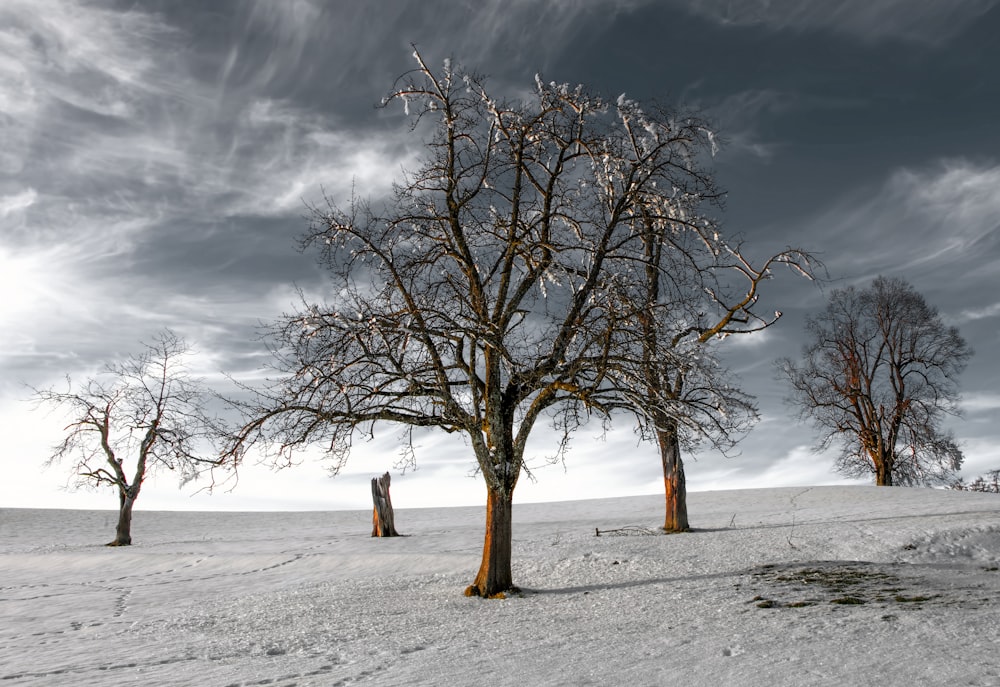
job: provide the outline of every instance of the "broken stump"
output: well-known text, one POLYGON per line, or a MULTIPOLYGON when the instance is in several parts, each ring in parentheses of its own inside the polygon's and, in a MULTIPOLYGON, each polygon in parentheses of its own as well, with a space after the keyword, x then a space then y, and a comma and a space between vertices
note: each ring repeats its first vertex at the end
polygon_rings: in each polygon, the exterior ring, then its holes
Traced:
POLYGON ((387 472, 379 478, 372 478, 372 495, 374 504, 372 537, 390 537, 399 536, 394 525, 394 515, 389 493, 390 479, 390 474, 387 472))

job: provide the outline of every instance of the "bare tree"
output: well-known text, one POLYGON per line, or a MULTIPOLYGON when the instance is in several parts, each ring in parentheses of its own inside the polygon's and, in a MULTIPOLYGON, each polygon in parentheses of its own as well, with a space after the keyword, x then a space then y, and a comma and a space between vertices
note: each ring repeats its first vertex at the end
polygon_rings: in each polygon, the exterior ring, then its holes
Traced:
POLYGON ((738 388, 718 360, 716 344, 728 336, 762 331, 779 320, 781 312, 760 313, 760 290, 776 266, 785 266, 810 279, 819 262, 802 250, 789 249, 768 258, 756 267, 739 246, 728 242, 710 219, 699 213, 696 204, 707 196, 688 189, 683 196, 685 206, 679 206, 671 216, 648 220, 644 227, 645 279, 637 284, 639 292, 624 299, 636 305, 632 337, 622 349, 611 374, 637 415, 644 438, 657 442, 663 469, 665 493, 664 532, 682 532, 690 529, 686 501, 686 477, 680 449, 705 441, 722 452, 730 451, 758 419, 755 399, 738 388), (677 218, 696 222, 712 231, 676 232, 677 218))
POLYGON ((199 382, 189 376, 184 360, 189 351, 185 342, 172 332, 164 330, 141 353, 108 365, 103 374, 90 378, 76 390, 67 376, 67 391, 35 390, 34 398, 37 403, 65 410, 71 419, 62 442, 55 447, 48 464, 70 458, 80 486, 110 486, 116 491, 119 501, 119 514, 115 538, 108 546, 126 546, 131 544, 131 521, 133 508, 147 477, 162 469, 178 472, 181 486, 198 477, 202 470, 214 464, 215 457, 210 450, 208 458, 199 457, 200 442, 211 440, 213 423, 205 409, 206 392, 199 382), (134 466, 127 467, 128 456, 134 457, 134 466))
POLYGON ((784 266, 811 280, 820 263, 805 251, 789 248, 754 265, 739 243, 726 236, 709 211, 721 201, 711 172, 701 162, 715 153, 716 142, 708 125, 694 113, 676 114, 660 109, 646 110, 637 102, 620 97, 617 104, 636 159, 644 156, 643 137, 636 132, 648 129, 653 121, 685 121, 686 146, 672 149, 671 194, 642 206, 632 226, 642 245, 631 279, 615 281, 620 317, 608 376, 620 402, 612 402, 607 388, 602 395, 606 407, 624 407, 638 418, 641 435, 658 445, 664 477, 665 503, 664 532, 681 532, 689 529, 686 499, 686 480, 681 450, 705 441, 723 452, 730 451, 757 420, 755 399, 738 388, 715 354, 715 343, 732 335, 759 332, 774 324, 782 314, 776 310, 764 314, 760 305, 761 289, 776 267, 784 266))
POLYGON ((715 228, 676 215, 701 153, 710 145, 710 133, 697 119, 656 113, 646 117, 623 97, 611 104, 578 88, 536 80, 534 93, 524 101, 507 102, 491 95, 481 79, 447 63, 436 73, 415 53, 418 67, 400 78, 385 103, 403 102, 419 128, 432 122, 426 162, 397 185, 392 199, 381 209, 356 199, 344 211, 331 202, 317 210, 303 245, 317 249, 334 283, 328 302, 303 301, 300 310, 284 317, 272 330, 278 376, 243 406, 246 422, 232 442, 226 457, 237 462, 258 442, 280 463, 310 443, 324 443, 335 472, 345 460, 358 433, 374 433, 383 422, 462 433, 470 444, 487 489, 486 529, 480 569, 466 594, 490 597, 514 588, 511 570, 512 494, 523 470, 527 438, 540 418, 550 419, 563 437, 556 454, 565 449, 569 434, 592 413, 604 415, 633 403, 608 375, 615 356, 642 355, 641 349, 621 350, 633 331, 635 308, 622 300, 645 276, 643 225, 677 220, 654 238, 690 233, 699 241, 711 236, 715 228))
POLYGON ((973 352, 955 328, 947 326, 939 315, 909 283, 897 278, 877 277, 868 289, 848 288, 832 292, 826 310, 807 321, 808 342, 799 361, 779 360, 779 368, 793 389, 792 401, 800 406, 803 417, 811 419, 822 433, 817 449, 826 449, 836 440, 842 447, 836 468, 847 475, 874 474, 877 486, 935 484, 948 480, 961 465, 963 456, 951 433, 941 428, 943 416, 959 414, 957 379, 973 352))
POLYGON ((970 482, 966 483, 961 478, 957 478, 949 485, 952 490, 979 492, 984 493, 1000 493, 1000 469, 988 471, 985 475, 978 476, 970 482))

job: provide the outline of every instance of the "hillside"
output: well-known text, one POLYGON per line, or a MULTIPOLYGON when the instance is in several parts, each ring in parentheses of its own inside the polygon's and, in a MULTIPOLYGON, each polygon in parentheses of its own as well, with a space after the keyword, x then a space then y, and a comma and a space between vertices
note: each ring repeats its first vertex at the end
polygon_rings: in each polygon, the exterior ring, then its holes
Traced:
POLYGON ((660 496, 524 505, 515 507, 514 564, 521 595, 493 602, 460 595, 478 567, 483 523, 480 508, 396 510, 401 539, 371 539, 369 512, 209 513, 135 511, 134 546, 119 550, 100 546, 114 531, 113 513, 89 511, 0 510, 0 678, 4 685, 327 685, 365 683, 383 685, 829 685, 1000 685, 998 594, 1000 584, 1000 496, 920 489, 857 487, 818 487, 693 493, 689 503, 694 532, 678 535, 649 534, 661 518, 660 496))

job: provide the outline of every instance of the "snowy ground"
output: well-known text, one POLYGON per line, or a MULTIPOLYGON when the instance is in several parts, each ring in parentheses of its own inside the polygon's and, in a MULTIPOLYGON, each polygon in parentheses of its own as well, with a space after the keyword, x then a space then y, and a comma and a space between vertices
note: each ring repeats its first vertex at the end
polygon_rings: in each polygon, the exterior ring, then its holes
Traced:
POLYGON ((660 496, 515 506, 515 576, 523 595, 493 602, 461 596, 477 569, 484 519, 480 508, 397 510, 396 521, 405 538, 371 539, 368 512, 258 513, 142 512, 134 513, 134 547, 113 549, 101 546, 113 533, 114 513, 86 511, 0 510, 0 684, 89 685, 550 685, 1000 685, 1000 496, 934 490, 818 487, 691 494, 689 504, 694 532, 681 535, 595 535, 595 528, 657 527, 662 509, 660 496))

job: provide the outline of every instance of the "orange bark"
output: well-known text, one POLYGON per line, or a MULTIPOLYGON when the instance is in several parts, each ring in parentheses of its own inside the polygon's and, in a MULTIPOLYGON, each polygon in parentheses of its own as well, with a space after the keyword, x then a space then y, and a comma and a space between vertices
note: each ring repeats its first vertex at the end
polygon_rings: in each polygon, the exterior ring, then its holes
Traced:
POLYGON ((512 494, 488 488, 485 537, 481 565, 473 584, 465 590, 465 596, 477 596, 485 598, 502 598, 505 592, 514 591, 511 567, 512 521, 512 494))

